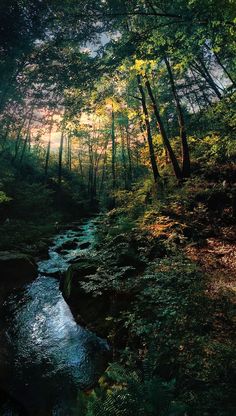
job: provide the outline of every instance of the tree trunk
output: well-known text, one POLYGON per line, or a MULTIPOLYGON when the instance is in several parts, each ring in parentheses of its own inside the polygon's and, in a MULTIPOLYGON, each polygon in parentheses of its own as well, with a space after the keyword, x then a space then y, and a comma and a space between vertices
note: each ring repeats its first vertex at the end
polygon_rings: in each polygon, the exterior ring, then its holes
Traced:
POLYGON ((47 182, 48 174, 48 170, 50 157, 51 147, 51 137, 53 126, 53 119, 55 111, 56 110, 54 110, 51 116, 49 127, 49 139, 46 153, 45 168, 45 183, 47 182))
POLYGON ((147 136, 149 148, 149 153, 152 169, 154 180, 156 183, 160 177, 160 176, 157 165, 155 155, 153 144, 151 129, 149 118, 148 110, 147 106, 145 93, 142 84, 140 75, 137 75, 138 87, 141 95, 141 99, 143 111, 145 117, 145 121, 147 136))
POLYGON ((72 136, 68 135, 67 148, 67 166, 70 172, 72 169, 72 163, 71 148, 71 137, 72 136))
POLYGON ((20 161, 20 165, 22 164, 25 154, 27 147, 30 143, 30 130, 33 117, 34 110, 34 106, 32 106, 32 107, 28 123, 28 125, 24 142, 21 154, 20 161))
POLYGON ((82 162, 80 152, 78 152, 78 158, 79 164, 79 168, 82 180, 83 178, 84 180, 84 175, 82 162))
POLYGON ((228 77, 230 81, 231 81, 233 86, 236 87, 236 82, 225 66, 222 62, 219 56, 216 52, 213 52, 216 58, 217 63, 219 64, 225 73, 228 77))
POLYGON ((111 129, 112 147, 112 189, 115 190, 116 186, 116 170, 115 166, 116 156, 116 150, 115 133, 115 119, 114 110, 112 106, 112 125, 111 129))
POLYGON ((105 177, 106 169, 107 157, 107 153, 106 150, 104 156, 103 160, 102 175, 101 181, 99 189, 99 194, 101 194, 103 189, 105 177))
POLYGON ((126 129, 126 142, 128 158, 128 176, 130 184, 131 184, 133 175, 132 168, 132 160, 130 144, 129 126, 129 122, 127 122, 126 129))
POLYGON ((1 148, 3 151, 7 142, 10 130, 10 125, 11 123, 9 119, 4 126, 4 122, 2 128, 4 129, 3 134, 3 136, 1 136, 1 148), (4 128, 5 126, 5 130, 4 128))
POLYGON ((127 170, 126 156, 125 143, 124 133, 124 129, 120 128, 121 142, 121 154, 123 169, 123 170, 124 188, 127 189, 128 182, 127 177, 128 177, 127 170))
POLYGON ((157 122, 164 146, 167 150, 172 164, 175 175, 177 179, 182 179, 182 173, 180 167, 169 140, 166 133, 164 125, 162 121, 158 107, 149 81, 146 77, 146 84, 145 82, 150 99, 151 99, 154 112, 157 122))
POLYGON ((59 155, 58 172, 58 181, 59 187, 61 187, 62 177, 62 169, 63 155, 64 139, 64 130, 62 130, 61 135, 60 146, 59 151, 59 155))
POLYGON ((210 106, 212 106, 212 104, 210 100, 207 95, 207 93, 206 95, 203 87, 202 89, 202 85, 199 82, 196 76, 196 74, 193 69, 194 68, 190 68, 191 73, 194 79, 194 80, 198 86, 199 87, 199 91, 200 91, 205 102, 207 104, 210 106))
POLYGON ((88 192, 90 196, 91 201, 92 199, 92 194, 93 180, 93 176, 94 172, 93 171, 94 167, 93 156, 93 148, 90 141, 90 143, 88 145, 89 160, 89 164, 88 181, 88 192))
POLYGON ((24 125, 26 121, 26 118, 23 122, 23 123, 18 130, 16 137, 15 146, 15 152, 13 157, 12 158, 12 162, 14 162, 17 158, 20 146, 21 140, 21 134, 22 130, 24 127, 24 125))
POLYGON ((182 109, 178 95, 173 75, 171 67, 167 57, 165 56, 164 55, 164 59, 168 73, 172 90, 173 95, 176 103, 177 112, 178 116, 178 122, 180 131, 180 135, 182 144, 182 174, 184 178, 189 177, 191 171, 189 150, 187 136, 185 122, 182 109))
POLYGON ((50 156, 51 140, 49 139, 47 147, 46 155, 45 166, 45 183, 47 183, 48 173, 49 162, 50 156))
POLYGON ((203 61, 199 57, 198 59, 198 63, 196 60, 192 66, 205 80, 209 85, 214 92, 220 101, 222 97, 222 96, 212 77, 206 67, 203 61))

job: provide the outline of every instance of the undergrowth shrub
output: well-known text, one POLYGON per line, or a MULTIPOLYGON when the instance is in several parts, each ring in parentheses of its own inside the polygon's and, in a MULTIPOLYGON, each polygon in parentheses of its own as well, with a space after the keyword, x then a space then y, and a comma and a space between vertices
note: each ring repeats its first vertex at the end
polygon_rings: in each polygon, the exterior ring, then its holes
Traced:
POLYGON ((143 377, 135 371, 129 371, 117 363, 113 363, 109 367, 104 376, 100 379, 99 388, 95 389, 92 395, 88 396, 85 414, 87 416, 176 416, 183 416, 185 412, 186 408, 182 403, 174 401, 175 380, 165 382, 158 377, 154 376, 150 378, 143 377))

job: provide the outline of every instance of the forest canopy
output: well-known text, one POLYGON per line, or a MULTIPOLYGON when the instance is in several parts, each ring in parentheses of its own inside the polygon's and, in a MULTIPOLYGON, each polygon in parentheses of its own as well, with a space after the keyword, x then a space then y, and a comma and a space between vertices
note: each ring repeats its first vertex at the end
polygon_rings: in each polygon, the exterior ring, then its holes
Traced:
POLYGON ((231 132, 235 130, 234 117, 229 117, 229 107, 233 106, 235 82, 235 23, 234 18, 235 6, 233 1, 149 1, 81 1, 33 1, 2 1, 1 6, 1 115, 2 157, 8 152, 12 153, 14 163, 21 164, 25 157, 33 156, 40 158, 46 180, 57 180, 49 171, 55 158, 59 140, 58 173, 58 185, 63 181, 63 167, 69 171, 78 171, 91 199, 96 200, 98 191, 102 195, 105 190, 130 189, 133 179, 151 173, 155 182, 169 170, 179 181, 191 175, 191 147, 200 149, 207 146, 207 141, 212 140, 216 149, 215 157, 221 157, 222 146, 226 151, 226 155, 232 156, 234 152, 231 132), (51 142, 57 129, 62 139, 57 138, 57 145, 51 142))

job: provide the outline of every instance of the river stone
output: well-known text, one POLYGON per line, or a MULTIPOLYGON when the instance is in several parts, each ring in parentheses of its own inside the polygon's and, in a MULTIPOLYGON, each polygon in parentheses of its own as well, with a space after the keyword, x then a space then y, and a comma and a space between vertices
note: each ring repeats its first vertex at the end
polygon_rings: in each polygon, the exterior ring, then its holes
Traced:
POLYGON ((73 239, 75 240, 69 241, 67 241, 61 245, 61 246, 56 249, 56 251, 60 252, 64 250, 71 250, 76 249, 78 245, 77 240, 73 239))
MULTIPOLYGON (((92 280, 96 283, 96 275, 99 281, 99 259, 93 258, 82 258, 75 264, 71 265, 61 280, 60 288, 64 298, 68 304, 74 317, 79 325, 86 327, 105 339, 113 328, 113 320, 108 319, 109 316, 118 317, 121 310, 126 310, 131 301, 133 301, 135 294, 133 290, 123 291, 117 291, 108 287, 104 287, 101 291, 94 291, 92 280), (89 288, 90 281, 91 283, 89 288)), ((133 267, 127 267, 122 271, 133 274, 136 271, 133 267)), ((122 278, 124 277, 122 273, 122 278)))
POLYGON ((64 298, 68 304, 75 319, 79 325, 84 326, 95 332, 100 336, 105 337, 108 333, 108 327, 110 327, 110 323, 105 319, 111 308, 111 301, 112 297, 108 292, 98 295, 94 295, 93 290, 91 293, 87 293, 83 287, 83 283, 89 280, 97 271, 98 265, 93 259, 82 259, 79 263, 71 265, 64 276, 61 281, 60 287, 64 298))
POLYGON ((62 278, 63 274, 61 271, 57 270, 58 271, 49 271, 44 273, 46 276, 54 278, 57 280, 60 280, 62 278))
POLYGON ((0 280, 6 280, 13 279, 29 281, 37 277, 37 267, 33 257, 22 253, 2 251, 0 254, 0 268, 1 276, 0 280))
POLYGON ((2 303, 9 292, 15 289, 22 288, 22 286, 30 282, 37 277, 37 267, 33 257, 25 254, 14 252, 5 252, 1 251, 0 254, 0 304, 2 303))
POLYGON ((66 272, 61 280, 60 288, 65 299, 69 301, 72 297, 76 297, 78 291, 79 283, 82 278, 86 276, 95 274, 97 270, 98 266, 96 259, 88 259, 82 258, 76 263, 71 265, 66 272))
POLYGON ((46 241, 40 240, 42 241, 39 241, 37 245, 39 254, 44 256, 48 256, 48 249, 49 243, 50 242, 46 241))
POLYGON ((81 249, 82 250, 89 248, 91 244, 90 242, 86 242, 82 244, 78 247, 81 249))

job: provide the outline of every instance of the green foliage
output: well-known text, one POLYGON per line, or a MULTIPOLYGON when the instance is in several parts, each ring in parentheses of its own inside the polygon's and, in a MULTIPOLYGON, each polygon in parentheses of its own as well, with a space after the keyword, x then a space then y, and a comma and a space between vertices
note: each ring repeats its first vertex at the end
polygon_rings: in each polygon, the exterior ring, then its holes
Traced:
POLYGON ((0 154, 1 161, 0 168, 1 183, 0 186, 0 226, 1 230, 0 243, 0 249, 16 249, 20 247, 28 251, 29 247, 23 247, 37 244, 39 239, 54 233, 54 222, 79 217, 89 211, 89 206, 88 195, 81 182, 74 174, 69 172, 65 168, 64 179, 60 190, 58 187, 55 175, 57 175, 57 166, 55 162, 51 161, 47 181, 45 181, 44 168, 44 155, 34 150, 26 154, 23 161, 14 160, 15 147, 9 138, 6 144, 6 150, 0 154))
POLYGON ((11 198, 4 193, 6 192, 0 191, 0 204, 8 202, 12 200, 12 198, 11 198))
POLYGON ((190 138, 190 144, 192 148, 193 154, 197 161, 208 165, 216 163, 221 163, 226 161, 227 159, 230 160, 234 159, 236 155, 235 148, 235 142, 233 138, 227 136, 223 137, 219 135, 214 134, 207 136, 200 139, 190 138))
POLYGON ((20 250, 20 249, 24 252, 29 251, 29 254, 37 254, 38 246, 39 241, 44 239, 48 245, 47 238, 52 236, 55 232, 54 221, 60 219, 55 216, 47 218, 47 221, 40 219, 40 221, 33 222, 33 221, 22 220, 18 220, 12 219, 7 222, 0 224, 0 250, 20 250))
MULTIPOLYGON (((189 414, 199 416, 205 413, 220 416, 231 416, 234 405, 232 381, 235 365, 235 356, 233 344, 229 339, 215 339, 216 312, 221 306, 207 295, 206 288, 207 278, 200 270, 197 264, 185 257, 177 244, 168 252, 168 256, 161 259, 157 256, 141 274, 137 274, 133 277, 119 278, 113 269, 110 287, 109 271, 104 279, 100 275, 99 286, 100 294, 106 288, 111 287, 116 291, 134 292, 136 296, 117 313, 108 317, 112 329, 109 339, 119 348, 119 337, 125 337, 125 344, 115 355, 120 360, 112 364, 89 400, 89 415, 145 415, 182 415, 189 414), (116 341, 114 341, 114 331, 118 333, 116 341)), ((161 208, 150 207, 136 224, 135 233, 139 226, 152 226, 161 220, 160 213, 161 208)), ((120 210, 115 210, 110 213, 109 225, 106 233, 112 235, 111 230, 119 221, 120 210)), ((185 204, 188 205, 187 195, 194 186, 200 191, 202 185, 191 181, 178 191, 185 193, 185 204)), ((120 249, 119 243, 130 236, 119 235, 114 239, 108 237, 108 241, 120 249)), ((232 313, 229 301, 226 301, 224 315, 228 316, 232 313)), ((109 251, 104 251, 106 264, 110 262, 109 251)), ((206 194, 213 194, 215 189, 209 189, 206 194)), ((140 233, 139 238, 141 247, 144 244, 140 233)), ((132 231, 133 239, 134 244, 134 231, 132 231)), ((97 276, 95 283, 99 282, 97 276)), ((104 235, 102 241, 106 241, 104 235)))
POLYGON ((53 213, 52 205, 53 199, 53 193, 51 190, 47 189, 45 185, 39 183, 35 183, 31 184, 21 181, 15 191, 13 207, 12 206, 14 215, 18 218, 25 218, 38 219, 43 212, 46 217, 53 213))
POLYGON ((150 379, 142 379, 136 372, 130 373, 118 363, 112 363, 109 367, 100 383, 100 388, 95 390, 94 394, 88 401, 88 410, 85 416, 111 416, 115 415, 120 416, 129 416, 133 415, 144 416, 184 416, 186 408, 180 403, 173 401, 173 395, 175 388, 175 381, 163 382, 159 377, 154 377, 150 379))

